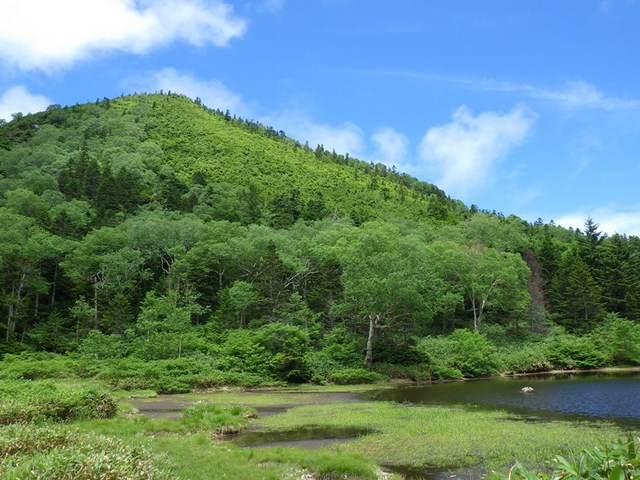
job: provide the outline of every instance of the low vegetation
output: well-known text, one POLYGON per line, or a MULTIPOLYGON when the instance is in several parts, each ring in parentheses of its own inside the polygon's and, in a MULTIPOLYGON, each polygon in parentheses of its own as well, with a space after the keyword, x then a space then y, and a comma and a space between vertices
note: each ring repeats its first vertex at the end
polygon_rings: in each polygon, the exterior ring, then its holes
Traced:
POLYGON ((142 447, 129 445, 115 438, 89 434, 84 434, 67 427, 38 426, 34 424, 22 424, 0 428, 0 477, 6 480, 54 479, 59 480, 120 480, 124 479, 149 480, 163 480, 176 479, 164 459, 142 447))
POLYGON ((59 385, 51 381, 3 381, 0 385, 0 425, 48 420, 59 422, 91 418, 111 418, 116 414, 117 406, 115 401, 106 390, 86 389, 69 386, 59 385))
POLYGON ((619 439, 615 442, 605 443, 598 447, 585 449, 576 455, 572 455, 566 458, 562 456, 555 456, 546 472, 528 469, 520 463, 516 463, 506 475, 495 474, 491 477, 497 480, 503 479, 524 480, 550 479, 559 480, 587 479, 600 480, 628 480, 640 478, 640 438, 630 436, 625 439, 619 439))

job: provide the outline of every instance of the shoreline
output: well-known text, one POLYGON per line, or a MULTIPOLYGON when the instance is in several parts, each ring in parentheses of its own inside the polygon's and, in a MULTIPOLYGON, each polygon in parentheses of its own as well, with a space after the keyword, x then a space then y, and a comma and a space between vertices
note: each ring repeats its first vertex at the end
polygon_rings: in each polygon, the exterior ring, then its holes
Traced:
POLYGON ((487 378, 495 378, 514 377, 529 376, 552 375, 557 375, 577 373, 581 374, 588 373, 600 373, 631 372, 640 372, 640 366, 623 366, 619 367, 603 367, 592 369, 564 369, 535 372, 515 373, 503 373, 495 377, 484 377, 487 378))

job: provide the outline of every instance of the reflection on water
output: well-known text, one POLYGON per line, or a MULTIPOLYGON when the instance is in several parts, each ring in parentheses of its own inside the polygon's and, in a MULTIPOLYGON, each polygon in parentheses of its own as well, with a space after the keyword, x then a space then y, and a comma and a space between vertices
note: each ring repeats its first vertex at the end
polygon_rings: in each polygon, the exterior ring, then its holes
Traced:
POLYGON ((359 428, 344 428, 323 426, 321 427, 305 427, 292 430, 282 431, 256 431, 239 434, 228 438, 237 445, 242 446, 265 446, 269 447, 278 446, 288 446, 311 449, 322 447, 329 444, 344 442, 355 439, 360 436, 372 433, 372 430, 359 428))
POLYGON ((492 379, 445 383, 412 387, 406 387, 376 392, 373 398, 379 400, 431 404, 458 404, 503 409, 534 418, 578 417, 596 419, 610 419, 632 427, 640 427, 640 372, 626 372, 622 373, 572 374, 492 379), (534 387, 533 393, 522 393, 521 389, 526 386, 534 387))

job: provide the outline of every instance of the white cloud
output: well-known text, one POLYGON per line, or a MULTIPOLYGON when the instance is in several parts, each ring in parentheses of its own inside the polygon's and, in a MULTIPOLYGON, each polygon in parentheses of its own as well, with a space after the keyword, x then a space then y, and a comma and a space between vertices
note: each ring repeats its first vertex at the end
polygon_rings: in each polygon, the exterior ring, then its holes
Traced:
POLYGON ((604 233, 611 235, 616 233, 629 235, 640 236, 640 207, 636 207, 624 209, 620 209, 613 207, 602 207, 587 211, 582 211, 565 214, 554 220, 556 224, 567 228, 571 227, 583 230, 586 219, 589 217, 599 224, 599 230, 604 233))
POLYGON ((52 102, 44 96, 30 93, 24 86, 15 86, 5 91, 0 98, 0 119, 11 120, 11 114, 20 112, 24 114, 38 112, 46 109, 52 102))
POLYGON ((172 68, 166 68, 152 74, 149 79, 142 82, 141 89, 149 91, 157 91, 161 90, 184 94, 193 99, 199 97, 207 107, 217 109, 224 111, 228 110, 233 114, 247 118, 251 117, 251 110, 240 94, 232 91, 221 82, 217 80, 202 80, 187 74, 182 74, 172 68))
POLYGON ((299 110, 287 110, 273 117, 266 117, 262 118, 263 123, 273 126, 277 130, 284 130, 287 135, 303 143, 308 142, 311 148, 321 145, 328 151, 334 150, 340 154, 348 154, 353 157, 362 158, 365 152, 365 143, 363 131, 356 125, 350 122, 334 125, 314 121, 308 114, 299 110))
POLYGON ((199 97, 206 106, 222 110, 249 120, 256 120, 266 125, 286 132, 287 136, 296 139, 302 143, 308 142, 312 149, 321 144, 327 150, 362 158, 365 152, 365 143, 363 131, 355 124, 348 122, 336 125, 314 121, 304 110, 297 108, 283 110, 275 115, 261 115, 258 111, 260 107, 249 104, 239 93, 233 91, 217 80, 203 80, 188 74, 181 73, 172 68, 166 68, 148 75, 145 79, 130 79, 129 84, 131 90, 154 91, 165 90, 183 94, 193 99, 199 97))
POLYGON ((484 187, 493 175, 493 168, 496 162, 510 153, 514 148, 523 143, 532 128, 536 118, 535 114, 524 106, 518 106, 508 113, 487 112, 474 116, 467 107, 463 106, 457 109, 453 115, 451 123, 435 127, 428 130, 419 147, 419 156, 429 171, 433 171, 441 177, 435 183, 450 194, 464 197, 467 193, 484 187))
POLYGON ((375 160, 390 166, 401 167, 406 161, 409 149, 409 140, 407 136, 389 127, 383 127, 378 130, 372 135, 371 140, 374 146, 375 150, 374 154, 375 160))
POLYGON ((521 94, 531 98, 535 98, 549 101, 566 108, 579 109, 583 108, 600 109, 610 111, 627 109, 640 107, 640 101, 633 99, 623 99, 610 96, 588 82, 578 81, 566 82, 563 87, 554 89, 525 84, 518 84, 488 80, 472 82, 464 79, 465 83, 484 90, 521 94))
POLYGON ((67 67, 78 61, 99 53, 114 51, 143 54, 155 47, 167 44, 175 40, 182 40, 197 46, 209 44, 224 46, 232 39, 243 35, 246 30, 246 21, 234 15, 231 6, 220 0, 65 0, 3 0, 0 4, 0 59, 23 70, 39 69, 47 71, 61 67, 67 67))
POLYGON ((547 99, 566 107, 573 108, 590 108, 608 110, 615 110, 640 107, 640 103, 636 100, 630 100, 620 99, 608 96, 594 86, 586 82, 580 81, 576 82, 568 82, 565 88, 560 90, 533 90, 532 93, 539 98, 547 99))

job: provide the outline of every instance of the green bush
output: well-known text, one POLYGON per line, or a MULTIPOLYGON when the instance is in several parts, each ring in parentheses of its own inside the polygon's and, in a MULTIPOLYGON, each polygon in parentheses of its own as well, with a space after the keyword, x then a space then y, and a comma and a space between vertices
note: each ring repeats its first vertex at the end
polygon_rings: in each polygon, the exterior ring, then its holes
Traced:
POLYGON ((502 365, 502 370, 508 373, 531 373, 548 371, 553 369, 553 364, 547 358, 547 346, 543 343, 536 343, 527 345, 515 344, 501 349, 499 354, 500 362, 502 365))
POLYGON ((30 424, 0 428, 0 477, 6 480, 33 480, 48 479, 71 480, 116 480, 125 479, 148 480, 168 480, 175 477, 162 465, 165 460, 151 454, 144 448, 127 445, 118 440, 101 436, 80 434, 76 431, 50 427, 40 427, 30 424))
POLYGON ((18 381, 4 383, 0 393, 0 425, 6 425, 16 423, 23 423, 42 420, 65 421, 77 419, 96 418, 111 418, 116 414, 117 408, 116 402, 106 391, 84 390, 75 388, 58 386, 50 381, 28 382, 18 381))
POLYGON ((247 428, 247 418, 256 414, 253 410, 240 406, 223 407, 207 402, 199 402, 184 409, 179 423, 184 426, 188 431, 193 432, 201 430, 209 431, 215 435, 237 433, 247 428))
POLYGON ((636 365, 640 364, 640 344, 638 340, 640 337, 640 324, 623 318, 614 313, 606 314, 604 323, 592 333, 592 338, 594 342, 598 347, 607 357, 608 363, 615 365, 625 365, 629 364, 636 365))
POLYGON ((95 359, 116 358, 125 357, 128 353, 128 347, 122 336, 113 334, 107 335, 97 330, 91 330, 85 339, 80 343, 79 350, 82 354, 95 359))
POLYGON ((436 376, 442 375, 446 376, 453 375, 456 379, 458 371, 465 376, 481 376, 494 374, 499 372, 499 363, 496 349, 489 341, 485 335, 464 329, 457 329, 451 335, 436 337, 426 337, 420 340, 417 347, 426 357, 432 360, 436 376))
POLYGON ((409 380, 417 382, 426 382, 434 379, 433 366, 428 364, 416 365, 400 365, 383 363, 379 363, 374 366, 376 372, 393 379, 400 379, 409 380))
POLYGON ((547 343, 546 356, 550 363, 557 369, 589 369, 601 367, 606 364, 607 359, 605 354, 599 350, 591 337, 586 336, 580 337, 568 334, 560 334, 550 337, 547 343))
POLYGON ((61 378, 70 378, 86 376, 86 367, 85 362, 66 356, 50 353, 25 353, 17 355, 6 354, 0 365, 0 379, 5 380, 14 380, 18 379, 31 380, 61 378))
POLYGON ((187 393, 191 391, 191 386, 186 383, 179 378, 176 378, 165 376, 156 378, 151 384, 152 389, 156 391, 160 394, 168 394, 187 393))
POLYGON ((360 368, 350 368, 335 371, 330 373, 330 381, 338 385, 363 384, 368 384, 378 382, 384 380, 383 376, 375 372, 360 368))

